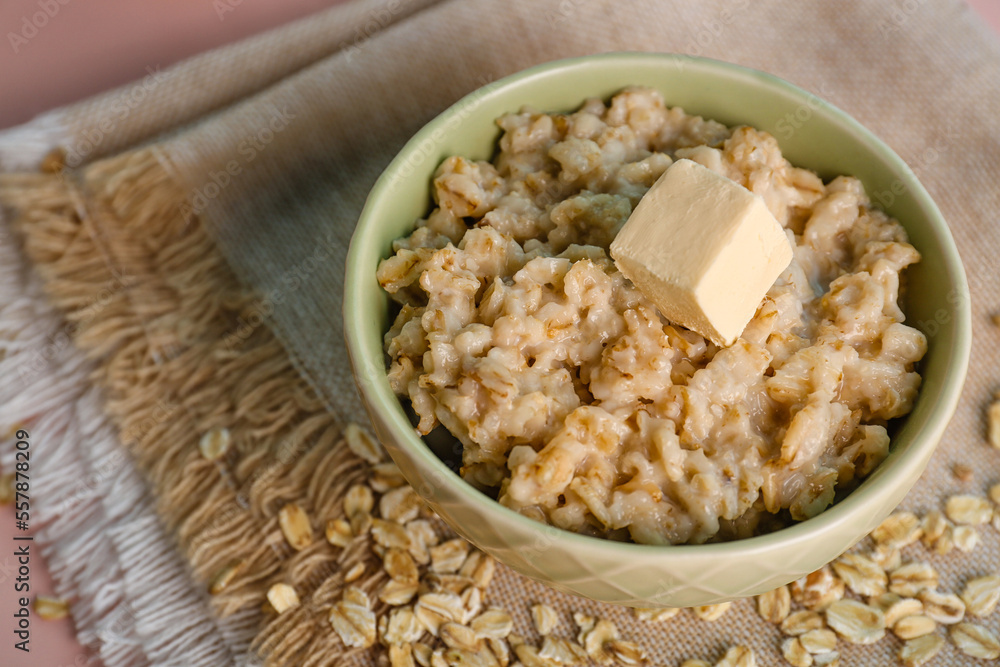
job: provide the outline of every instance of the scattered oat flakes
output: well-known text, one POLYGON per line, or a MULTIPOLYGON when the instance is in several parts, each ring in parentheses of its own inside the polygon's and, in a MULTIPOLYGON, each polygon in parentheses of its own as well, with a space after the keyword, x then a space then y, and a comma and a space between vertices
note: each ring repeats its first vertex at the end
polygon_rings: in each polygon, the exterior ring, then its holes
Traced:
POLYGON ((949 522, 946 526, 944 532, 937 540, 934 544, 934 552, 938 555, 946 555, 952 551, 954 547, 953 535, 954 531, 954 525, 949 522))
POLYGON ((961 463, 956 463, 952 469, 952 473, 955 478, 961 482, 968 483, 974 479, 974 470, 968 465, 961 463))
POLYGON ((681 663, 680 667, 714 667, 708 662, 703 660, 697 659, 689 659, 681 663))
POLYGON ((940 593, 932 590, 926 590, 919 593, 919 598, 923 604, 925 615, 942 624, 950 625, 961 621, 965 614, 965 603, 957 596, 953 594, 940 593))
POLYGON ((920 539, 923 532, 920 519, 911 512, 895 512, 885 519, 871 534, 873 540, 877 543, 897 548, 902 548, 920 539))
MULTIPOLYGON (((525 643, 511 645, 520 663, 524 667, 555 667, 560 664, 553 659, 541 656, 541 649, 525 643)), ((551 652, 560 650, 559 648, 552 646, 542 646, 551 652)))
POLYGON ((758 595, 756 599, 758 612, 760 616, 771 623, 778 624, 787 618, 790 612, 791 596, 787 586, 782 586, 770 591, 758 595))
POLYGON ((300 551, 310 545, 313 540, 312 528, 307 514, 297 503, 288 503, 281 508, 278 517, 279 526, 288 544, 296 551, 300 551))
POLYGON ((988 440, 991 446, 1000 450, 1000 400, 992 403, 989 407, 987 412, 988 426, 988 440))
POLYGON ((369 483, 373 490, 379 493, 384 493, 394 488, 402 486, 406 483, 405 479, 402 474, 394 463, 390 461, 372 466, 369 478, 369 483))
POLYGON ((781 631, 785 634, 791 636, 799 636, 809 631, 826 627, 826 623, 821 615, 815 611, 807 610, 798 610, 790 613, 786 619, 781 622, 781 631))
MULTIPOLYGON (((420 613, 425 612, 431 614, 436 614, 449 622, 460 622, 464 614, 464 605, 460 596, 449 592, 423 593, 419 598, 415 608, 417 615, 423 619, 420 613)), ((428 626, 433 635, 437 633, 437 628, 428 626)))
POLYGON ((439 540, 437 535, 430 521, 422 519, 417 519, 407 523, 405 528, 409 541, 409 550, 411 555, 418 564, 423 565, 427 565, 430 561, 429 548, 438 544, 439 540))
POLYGON ((938 573, 926 562, 911 562, 903 565, 890 573, 889 580, 889 591, 905 597, 915 597, 923 590, 934 590, 938 584, 938 573))
POLYGON ((668 620, 675 617, 681 612, 681 608, 671 607, 665 607, 663 608, 633 608, 633 612, 637 619, 648 622, 660 622, 668 620))
POLYGON ((391 610, 388 615, 380 619, 381 638, 386 644, 408 645, 418 641, 424 634, 424 628, 410 606, 402 606, 391 610), (385 620, 384 627, 381 622, 385 620))
POLYGON ((343 500, 343 508, 345 514, 349 519, 360 513, 371 513, 374 507, 374 497, 371 488, 364 484, 355 484, 348 489, 343 500))
POLYGON ((380 518, 375 518, 371 520, 371 532, 373 540, 379 545, 386 549, 395 548, 408 550, 411 544, 410 537, 406 529, 401 525, 392 521, 387 521, 380 518))
POLYGON ((992 517, 993 508, 987 499, 978 496, 968 495, 951 496, 946 502, 945 512, 949 519, 959 525, 981 525, 989 522, 992 517))
POLYGON ((386 550, 383 560, 383 565, 386 572, 391 578, 406 583, 417 583, 419 580, 419 571, 416 564, 408 551, 397 548, 390 548, 386 550))
POLYGON ((605 649, 615 660, 624 665, 630 666, 639 665, 645 662, 646 658, 645 651, 635 642, 624 640, 611 640, 605 644, 605 649))
POLYGON ((365 573, 365 565, 362 563, 357 563, 346 572, 344 576, 344 582, 349 583, 353 582, 360 578, 365 573))
POLYGON ((470 624, 472 629, 479 638, 486 638, 503 639, 509 635, 513 628, 513 621, 510 615, 505 610, 497 608, 490 608, 476 617, 470 624))
POLYGON ((894 593, 887 593, 870 599, 869 604, 880 609, 883 613, 885 621, 887 627, 892 627, 898 620, 907 616, 915 615, 923 613, 923 603, 916 599, 912 598, 904 598, 894 593))
POLYGON ((460 595, 463 605, 464 611, 461 621, 467 623, 477 616, 482 609, 483 593, 478 587, 472 586, 468 586, 460 595))
POLYGON ((496 662, 496 667, 508 667, 510 660, 510 651, 507 642, 502 639, 486 638, 486 644, 496 662))
POLYGON ((891 626, 893 632, 896 636, 905 641, 926 635, 934 632, 937 626, 936 622, 928 616, 921 614, 916 614, 899 619, 896 623, 891 626))
POLYGON ((415 663, 412 648, 408 645, 391 644, 388 649, 390 667, 415 667, 415 663))
POLYGON ((231 582, 242 570, 245 565, 245 561, 239 560, 233 560, 228 563, 217 571, 213 576, 209 585, 209 590, 210 594, 215 595, 224 591, 231 582))
POLYGON ((589 656, 596 662, 600 664, 605 665, 612 663, 614 659, 605 649, 605 645, 609 642, 613 640, 619 639, 618 629, 612 622, 602 619, 596 621, 592 628, 585 634, 581 643, 589 656))
POLYGON ((344 430, 344 436, 347 444, 350 449, 355 455, 373 465, 378 464, 383 461, 383 451, 380 445, 355 423, 349 423, 344 430))
POLYGON ((404 524, 417 518, 422 502, 420 498, 410 486, 402 486, 386 493, 379 499, 379 514, 384 519, 394 521, 404 524))
POLYGON ((376 635, 376 618, 374 613, 370 608, 370 602, 368 596, 362 591, 355 587, 348 587, 344 592, 342 599, 331 608, 329 615, 329 622, 346 647, 367 648, 374 643, 376 635))
POLYGON ((69 614, 69 603, 65 600, 48 596, 38 595, 33 602, 33 610, 39 617, 45 620, 56 620, 64 618, 69 614))
POLYGON ((457 623, 443 623, 439 629, 439 636, 448 648, 456 648, 468 650, 472 650, 476 648, 478 641, 476 634, 471 628, 457 623))
POLYGON ((745 646, 740 645, 729 648, 724 657, 716 665, 716 667, 756 667, 756 658, 752 649, 745 646))
POLYGON ((544 637, 542 645, 538 652, 539 657, 557 664, 563 665, 584 664, 588 663, 588 656, 583 647, 567 639, 548 636, 544 637))
POLYGON ((1000 659, 1000 641, 994 633, 988 629, 971 623, 963 622, 950 627, 950 635, 953 641, 962 652, 973 657, 990 660, 1000 659))
POLYGON ((728 611, 732 604, 730 601, 712 605, 697 606, 692 609, 693 613, 699 618, 709 622, 718 620, 728 611))
POLYGON ((419 586, 416 582, 408 583, 390 579, 383 587, 377 597, 383 602, 391 606, 397 606, 406 604, 417 594, 419 586))
POLYGON ((966 605, 966 611, 975 616, 984 617, 993 613, 1000 601, 1000 576, 992 575, 972 579, 967 582, 961 596, 966 605))
POLYGON ((558 616, 555 610, 551 607, 545 604, 536 604, 531 607, 531 614, 534 627, 540 636, 545 636, 549 634, 554 630, 558 623, 558 616))
POLYGON ((790 637, 783 642, 781 646, 782 654, 786 661, 793 667, 811 667, 813 664, 813 657, 803 646, 798 637, 790 637))
POLYGON ((430 667, 433 650, 430 646, 421 642, 417 642, 412 645, 413 656, 417 664, 421 667, 430 667))
POLYGON ((885 623, 884 616, 881 610, 852 599, 842 599, 833 603, 826 610, 826 621, 839 635, 849 642, 857 644, 869 644, 880 640, 885 634, 885 623))
POLYGON ((299 606, 300 602, 298 595, 293 587, 284 583, 276 583, 270 587, 266 595, 268 601, 273 609, 279 614, 283 613, 288 610, 299 606))
POLYGON ((790 585, 791 598, 808 609, 820 612, 834 602, 842 598, 845 590, 845 583, 834 575, 829 565, 824 567, 797 580, 790 585))
POLYGON ((941 511, 937 510, 933 510, 924 516, 922 522, 923 538, 922 538, 924 546, 930 548, 945 532, 948 526, 948 522, 941 511))
POLYGON ((875 562, 861 554, 849 553, 842 556, 832 563, 833 570, 845 583, 848 588, 858 595, 869 596, 877 596, 886 592, 887 580, 887 575, 875 562))
POLYGON ((813 663, 814 667, 839 667, 840 661, 840 654, 836 651, 832 651, 827 653, 819 654, 813 656, 813 663))
POLYGON ((430 568, 433 572, 440 573, 453 573, 458 571, 463 564, 468 554, 469 548, 469 544, 460 538, 456 538, 443 543, 428 550, 431 558, 430 568))
POLYGON ((584 640, 584 636, 593 629, 596 624, 597 619, 583 612, 577 611, 573 613, 574 622, 578 629, 577 641, 582 644, 584 640))
POLYGON ((459 574, 471 578, 473 584, 483 589, 487 588, 492 580, 495 570, 495 560, 487 554, 476 549, 472 549, 459 571, 459 574))
POLYGON ((342 519, 334 519, 328 521, 326 525, 325 534, 327 541, 332 545, 340 547, 346 547, 353 540, 353 534, 349 523, 342 519))
POLYGON ((836 647, 837 637, 835 633, 828 629, 816 629, 807 632, 801 635, 797 638, 805 650, 811 654, 818 654, 830 652, 836 647))
POLYGON ((214 427, 203 434, 199 441, 199 449, 202 456, 209 461, 215 461, 225 456, 229 449, 231 442, 231 438, 229 430, 223 427, 214 427))
POLYGON ((945 641, 940 634, 927 634, 916 638, 907 640, 899 650, 898 657, 905 667, 920 667, 934 658, 944 645, 945 641))
POLYGON ((891 571, 899 567, 902 563, 901 549, 881 544, 876 546, 868 555, 870 559, 886 572, 891 571))
POLYGON ((979 533, 973 526, 963 525, 955 528, 953 532, 953 540, 956 548, 967 553, 972 551, 979 542, 979 533))
POLYGON ((990 487, 988 494, 990 498, 995 504, 1000 505, 1000 482, 990 487))

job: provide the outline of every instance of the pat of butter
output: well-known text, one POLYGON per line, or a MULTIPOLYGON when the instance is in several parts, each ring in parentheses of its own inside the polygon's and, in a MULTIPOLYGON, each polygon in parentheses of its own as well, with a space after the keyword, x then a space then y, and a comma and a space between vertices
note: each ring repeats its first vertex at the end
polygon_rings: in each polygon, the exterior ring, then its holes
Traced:
POLYGON ((792 249, 783 229, 767 208, 762 198, 736 183, 691 160, 681 159, 671 165, 640 201, 610 247, 611 255, 620 271, 651 301, 668 320, 697 332, 719 345, 730 346, 741 334, 774 281, 788 266, 792 258, 792 249))

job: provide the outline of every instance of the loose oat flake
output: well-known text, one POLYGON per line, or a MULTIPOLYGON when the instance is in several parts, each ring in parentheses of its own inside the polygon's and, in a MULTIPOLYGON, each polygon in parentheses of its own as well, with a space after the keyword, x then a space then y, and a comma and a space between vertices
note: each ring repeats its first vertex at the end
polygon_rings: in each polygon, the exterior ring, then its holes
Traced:
POLYGON ((297 503, 288 503, 279 510, 278 520, 281 530, 290 546, 297 551, 301 551, 313 542, 313 534, 308 515, 297 503))
POLYGON ((496 608, 490 608, 479 615, 469 624, 478 637, 483 638, 503 639, 509 635, 513 628, 513 621, 510 615, 505 610, 496 608))
POLYGON ((1000 576, 992 575, 972 579, 967 582, 961 596, 966 605, 967 612, 975 616, 984 617, 992 614, 1000 601, 1000 576))
POLYGON ((953 624, 962 620, 966 612, 965 604, 959 597, 953 594, 942 593, 930 590, 920 592, 919 598, 923 604, 925 615, 942 624, 953 624))
POLYGON ((791 597, 787 586, 783 586, 757 596, 756 600, 757 604, 757 609, 760 616, 771 623, 778 624, 787 618, 790 612, 791 597))
POLYGON ((344 437, 349 448, 355 455, 373 465, 381 463, 383 458, 383 451, 381 445, 376 443, 360 426, 354 423, 349 423, 344 430, 344 437))
POLYGON ((709 622, 718 620, 728 611, 732 604, 731 602, 718 603, 720 604, 698 606, 693 608, 694 614, 701 619, 709 622))
POLYGON ((957 524, 964 525, 981 525, 989 522, 992 518, 993 508, 991 504, 986 498, 969 495, 958 495, 951 497, 946 501, 945 512, 950 519, 957 524))
POLYGON ((228 452, 231 442, 231 438, 229 430, 223 427, 214 427, 201 436, 199 443, 199 448, 200 452, 204 458, 210 461, 214 461, 222 458, 228 452))
POLYGON ((898 657, 905 667, 919 667, 926 664, 938 654, 945 642, 944 638, 938 634, 927 634, 916 638, 908 640, 899 648, 898 657))
POLYGON ((813 657, 803 646, 798 637, 790 637, 783 642, 781 646, 782 654, 786 661, 793 667, 811 667, 813 664, 813 657))
POLYGON ((953 641, 962 652, 970 656, 983 659, 994 660, 1000 657, 1000 639, 989 629, 971 623, 963 622, 950 627, 950 635, 953 641))
POLYGON ((870 559, 860 554, 853 553, 842 556, 832 563, 833 569, 836 573, 855 594, 866 596, 877 596, 886 592, 887 576, 883 569, 870 559))
POLYGON ((816 629, 805 633, 797 638, 805 650, 811 654, 818 654, 830 652, 836 647, 837 639, 836 635, 833 631, 826 629, 816 629))
POLYGON ((892 572, 889 577, 889 591, 905 597, 915 597, 923 590, 933 590, 937 587, 939 579, 938 574, 927 562, 911 562, 903 565, 892 572))
POLYGON ((41 618, 47 620, 56 620, 64 618, 69 614, 69 605, 67 601, 62 599, 47 596, 37 595, 33 602, 33 611, 41 618))
POLYGON ((273 609, 279 614, 299 606, 300 602, 298 595, 293 587, 284 583, 276 583, 270 587, 266 595, 268 601, 273 609))
POLYGON ((895 635, 901 639, 908 640, 923 636, 934 632, 937 626, 935 620, 926 615, 916 614, 899 619, 896 623, 892 625, 892 630, 895 635))
POLYGON ((368 596, 362 591, 355 587, 349 587, 345 591, 341 600, 332 607, 329 614, 329 622, 345 646, 357 648, 367 648, 374 643, 376 635, 376 617, 370 606, 368 596))
POLYGON ((823 617, 817 612, 809 610, 798 610, 790 613, 788 617, 781 623, 781 631, 785 634, 791 636, 798 636, 815 629, 820 629, 826 627, 826 623, 823 617))
POLYGON ((533 624, 536 630, 540 636, 545 636, 551 633, 555 628, 558 623, 558 616, 555 610, 551 607, 545 604, 537 604, 531 607, 531 612, 533 624))
POLYGON ((996 401, 990 405, 987 412, 988 426, 988 441, 992 447, 1000 449, 1000 401, 996 401))
POLYGON ((670 607, 663 608, 633 608, 633 613, 638 620, 649 622, 662 622, 673 618, 682 612, 682 608, 670 607))
POLYGON ((896 512, 887 517, 870 535, 876 543, 888 545, 897 548, 902 548, 911 544, 920 538, 923 532, 920 519, 914 514, 910 512, 896 512))
POLYGON ((857 644, 869 644, 880 640, 885 634, 885 622, 883 613, 878 609, 852 599, 843 599, 835 602, 826 610, 826 621, 839 635, 849 642, 857 644))
POLYGON ((731 647, 720 661, 716 663, 716 667, 756 667, 756 658, 752 649, 745 646, 740 645, 731 647))

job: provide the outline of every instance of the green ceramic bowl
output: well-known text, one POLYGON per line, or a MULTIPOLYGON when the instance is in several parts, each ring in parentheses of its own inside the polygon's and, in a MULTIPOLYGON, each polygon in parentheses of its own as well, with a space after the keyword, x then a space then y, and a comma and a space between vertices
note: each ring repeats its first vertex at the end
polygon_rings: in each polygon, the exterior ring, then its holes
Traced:
POLYGON ((345 306, 346 338, 358 386, 378 436, 409 481, 434 510, 460 534, 511 568, 563 591, 598 600, 637 606, 694 606, 757 594, 794 580, 834 559, 873 529, 899 503, 924 470, 956 406, 967 369, 971 338, 969 292, 961 261, 944 218, 910 169, 893 151, 845 113, 809 93, 768 74, 706 59, 664 54, 617 53, 551 62, 502 79, 468 95, 421 129, 392 162, 371 191, 351 242, 346 269, 345 306), (729 124, 748 124, 774 134, 790 162, 816 171, 825 178, 845 173, 861 178, 870 194, 901 222, 924 259, 909 270, 908 320, 928 335, 929 349, 922 366, 923 385, 915 407, 895 431, 890 456, 855 491, 817 517, 768 535, 722 544, 663 547, 612 542, 547 527, 511 511, 470 486, 448 468, 416 433, 386 378, 382 336, 388 327, 389 300, 374 278, 379 261, 390 254, 392 240, 408 234, 431 205, 430 186, 433 171, 445 157, 456 154, 475 159, 491 159, 500 132, 493 120, 526 104, 545 111, 570 111, 591 95, 607 98, 628 85, 646 85, 661 91, 668 105, 729 124))

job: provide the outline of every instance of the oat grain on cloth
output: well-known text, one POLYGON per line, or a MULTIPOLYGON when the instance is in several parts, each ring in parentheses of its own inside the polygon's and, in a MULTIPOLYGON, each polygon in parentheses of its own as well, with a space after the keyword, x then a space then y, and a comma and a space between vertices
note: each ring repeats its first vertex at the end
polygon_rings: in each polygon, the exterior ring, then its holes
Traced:
MULTIPOLYGON (((96 146, 82 143, 122 91, 45 114, 27 125, 0 134, 3 272, 0 293, 0 399, 4 429, 23 422, 49 430, 50 465, 39 481, 40 540, 82 639, 107 665, 178 664, 375 665, 389 660, 385 647, 367 645, 389 604, 409 599, 401 586, 383 592, 388 578, 370 540, 393 540, 379 513, 411 517, 389 466, 375 468, 343 443, 346 418, 360 413, 340 335, 343 258, 368 189, 405 140, 449 104, 488 82, 537 63, 565 57, 619 50, 678 52, 715 58, 771 72, 834 102, 880 136, 917 171, 952 227, 971 281, 974 328, 974 359, 961 405, 927 472, 903 505, 922 516, 958 493, 981 496, 1000 479, 1000 453, 987 445, 984 407, 1000 384, 1000 332, 988 317, 1000 309, 1000 115, 1000 44, 958 0, 922 3, 761 1, 757 2, 450 0, 360 0, 164 70, 143 104, 96 146), (376 490, 371 504, 353 485, 364 482, 376 490), (99 482, 81 486, 66 482, 90 474, 99 482), (958 463, 972 474, 952 474, 958 463)), ((573 611, 610 621, 655 664, 676 665, 689 657, 719 662, 730 645, 750 647, 758 664, 783 664, 781 629, 760 617, 754 601, 648 622, 625 610, 565 596, 497 566, 495 575, 477 557, 463 561, 482 606, 506 609, 516 632, 538 647, 531 606, 544 602, 557 613, 553 637, 576 637, 573 611)), ((1000 533, 983 524, 974 549, 941 555, 917 542, 903 549, 902 559, 931 563, 941 592, 961 592, 969 580, 1000 572, 1000 533)), ((972 665, 960 646, 989 656, 989 636, 964 626, 949 633, 939 622, 935 633, 945 639, 933 665, 972 665)), ((903 642, 891 634, 869 646, 837 641, 842 665, 895 664, 903 642)), ((434 517, 412 529, 426 547, 444 538, 434 517)), ((992 633, 1000 633, 1000 614, 966 619, 992 633)), ((437 553, 444 563, 465 553, 454 543, 437 553)), ((410 562, 400 558, 389 569, 409 574, 410 562)), ((9 440, 0 454, 5 467, 13 458, 9 440)), ((529 665, 532 650, 523 646, 517 656, 529 665)), ((627 660, 632 644, 614 647, 627 660)))

